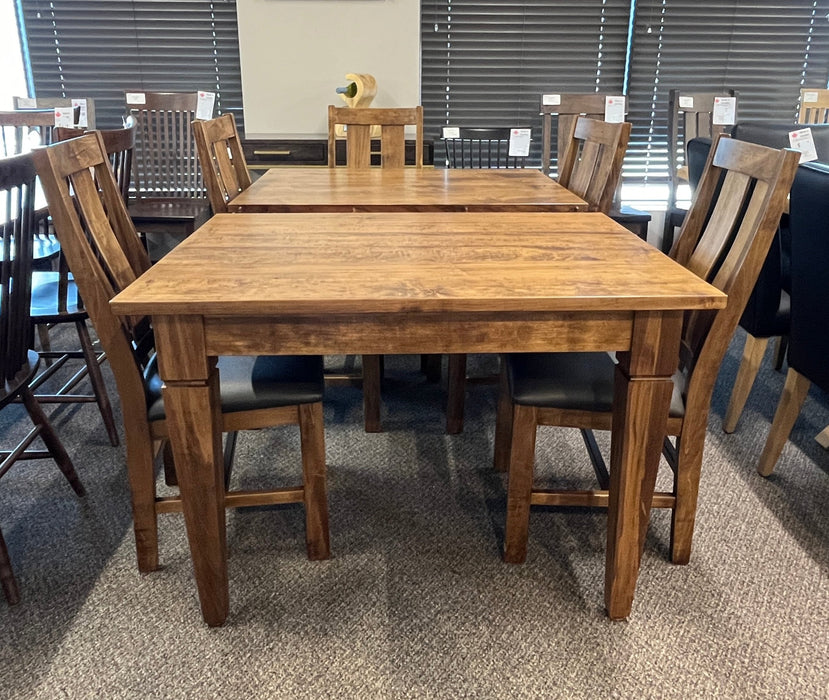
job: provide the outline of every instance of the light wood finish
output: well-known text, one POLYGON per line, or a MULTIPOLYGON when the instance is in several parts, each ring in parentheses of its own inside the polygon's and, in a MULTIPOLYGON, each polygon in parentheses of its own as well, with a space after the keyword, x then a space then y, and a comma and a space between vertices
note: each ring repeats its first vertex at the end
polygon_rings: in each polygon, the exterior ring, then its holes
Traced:
POLYGON ((251 179, 246 163, 233 114, 225 114, 215 119, 202 121, 196 120, 192 122, 193 131, 203 175, 213 213, 223 213, 228 211, 228 202, 234 199, 241 192, 251 185, 251 179))
POLYGON ((587 202, 536 170, 463 170, 422 168, 388 169, 308 168, 295 167, 288 169, 271 169, 228 204, 229 211, 246 212, 328 212, 531 211, 587 211, 587 202))
POLYGON ((829 449, 829 426, 826 426, 814 439, 825 449, 829 449))
POLYGON ((818 89, 802 88, 800 91, 800 107, 798 117, 798 124, 824 124, 829 123, 829 89, 818 89), (806 96, 810 97, 817 96, 816 100, 805 101, 806 96), (811 92, 811 96, 806 94, 811 92))
MULTIPOLYGON (((100 134, 95 133, 41 150, 34 156, 57 230, 63 242, 63 248, 113 370, 121 399, 127 442, 127 468, 131 489, 138 564, 142 573, 158 568, 157 513, 174 511, 169 500, 160 502, 156 496, 154 463, 169 434, 173 436, 175 470, 182 492, 181 502, 192 547, 197 550, 204 539, 208 550, 218 542, 224 552, 224 507, 233 505, 304 502, 308 558, 325 558, 329 551, 325 481, 324 443, 321 404, 295 405, 230 413, 198 409, 218 406, 218 375, 215 358, 201 357, 197 363, 199 380, 189 385, 190 392, 164 392, 166 420, 149 421, 143 371, 153 351, 153 328, 142 312, 119 315, 109 300, 150 268, 150 262, 127 213, 105 155, 100 134), (293 424, 300 427, 304 479, 302 487, 233 495, 225 492, 224 467, 220 459, 216 472, 193 469, 200 456, 210 465, 215 450, 221 451, 221 432, 293 424), (202 518, 198 508, 208 501, 212 510, 202 518), (188 427, 188 415, 196 418, 192 427, 188 427), (75 200, 84 217, 78 218, 75 200)), ((166 338, 172 331, 185 348, 204 349, 200 317, 188 316, 177 319, 162 316, 155 320, 167 325, 160 335, 166 338)), ((202 584, 206 580, 197 561, 197 576, 203 596, 228 595, 222 553, 214 569, 225 582, 202 584)), ((219 265, 198 271, 212 278, 204 287, 223 286, 215 274, 238 254, 227 248, 219 265)), ((167 352, 160 359, 162 371, 168 372, 180 365, 192 371, 187 350, 180 359, 167 352)), ((247 267, 237 260, 232 267, 247 267)))
POLYGON ((734 432, 757 375, 768 345, 770 338, 760 338, 747 334, 744 348, 739 367, 735 380, 722 426, 724 432, 729 434, 734 432))
MULTIPOLYGON (((121 316, 152 314, 167 396, 176 397, 170 427, 177 466, 186 462, 185 473, 207 479, 221 461, 213 415, 216 396, 206 391, 215 355, 264 352, 338 354, 511 352, 609 349, 629 353, 630 374, 618 377, 619 393, 633 397, 619 406, 615 427, 619 439, 643 450, 655 447, 637 442, 643 424, 668 411, 661 398, 636 388, 653 380, 655 362, 658 382, 669 382, 664 355, 675 356, 679 340, 679 320, 686 309, 716 309, 725 305, 725 296, 601 214, 419 213, 376 214, 218 215, 114 299, 111 306, 121 316)), ((629 500, 618 501, 620 528, 613 531, 615 556, 608 560, 607 601, 612 618, 628 615, 639 559, 628 554, 638 547, 640 511, 629 500)), ((225 545, 219 538, 190 538, 204 615, 210 624, 221 624, 227 615, 225 545)), ((207 487, 196 489, 192 478, 181 483, 182 499, 193 504, 185 517, 216 533, 219 514, 207 487)), ((642 475, 637 448, 613 456, 612 467, 634 485, 642 475)))
POLYGON ((380 159, 382 168, 396 169, 405 167, 405 126, 415 126, 415 168, 423 168, 423 111, 421 106, 410 108, 356 108, 328 106, 328 162, 330 167, 336 167, 335 145, 336 141, 336 127, 340 125, 346 127, 346 162, 348 168, 369 168, 371 164, 371 153, 372 127, 380 126, 380 159))
POLYGON ((793 369, 789 368, 787 374, 782 394, 778 403, 770 431, 759 460, 757 470, 763 476, 771 475, 791 432, 795 422, 798 417, 812 382, 806 377, 793 369))
MULTIPOLYGON (((526 556, 529 509, 534 504, 558 504, 609 507, 608 561, 617 556, 641 556, 647 519, 640 520, 638 550, 609 546, 623 535, 616 530, 633 524, 619 519, 619 513, 638 504, 648 512, 652 506, 672 508, 671 556, 674 563, 687 563, 690 556, 706 428, 712 390, 724 355, 775 234, 799 159, 796 151, 779 151, 723 137, 715 141, 695 200, 673 252, 675 257, 687 270, 728 294, 728 305, 716 312, 693 312, 674 319, 682 328, 682 345, 672 345, 673 355, 663 354, 637 370, 631 364, 647 359, 640 353, 637 361, 634 352, 618 354, 613 412, 512 404, 506 378, 502 382, 495 441, 495 464, 500 471, 509 468, 508 510, 504 559, 519 564, 526 556), (609 478, 603 464, 598 465, 601 489, 575 492, 533 488, 534 448, 537 427, 543 425, 580 428, 584 431, 613 429, 609 478), (665 439, 665 456, 674 472, 674 489, 652 498, 659 461, 659 447, 665 439), (684 414, 668 416, 668 407, 674 382, 666 378, 679 370, 684 378, 684 414), (619 416, 629 412, 642 418, 639 440, 617 439, 619 416), (613 466, 627 458, 641 460, 646 480, 643 486, 630 482, 630 474, 619 473, 613 466), (619 390, 620 379, 634 372, 643 374, 641 381, 627 383, 628 392, 619 390), (717 196, 717 182, 725 174, 721 195, 717 196), (665 436, 677 436, 676 447, 665 436)), ((648 318, 636 319, 632 344, 653 345, 666 326, 648 318)), ((591 454, 594 464, 602 459, 597 450, 591 454)), ((631 263, 629 255, 620 261, 620 267, 631 263)), ((661 274, 653 270, 655 283, 661 280, 661 274)))

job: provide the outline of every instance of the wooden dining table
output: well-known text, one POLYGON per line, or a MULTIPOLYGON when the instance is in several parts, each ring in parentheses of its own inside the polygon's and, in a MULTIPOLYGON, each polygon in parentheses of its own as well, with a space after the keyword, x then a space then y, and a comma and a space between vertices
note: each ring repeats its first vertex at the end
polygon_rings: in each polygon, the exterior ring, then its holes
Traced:
POLYGON ((152 315, 172 446, 203 617, 209 625, 222 625, 229 610, 223 474, 216 357, 237 354, 444 353, 613 350, 617 352, 606 563, 605 602, 610 618, 625 618, 630 614, 654 486, 647 476, 658 468, 685 310, 723 308, 727 297, 604 215, 596 213, 420 213, 290 214, 218 214, 110 302, 118 315, 152 315))
POLYGON ((538 170, 530 169, 511 169, 493 170, 416 168, 388 169, 377 168, 365 169, 310 167, 272 168, 227 204, 230 212, 287 212, 494 211, 562 212, 587 211, 589 205, 585 201, 538 170))

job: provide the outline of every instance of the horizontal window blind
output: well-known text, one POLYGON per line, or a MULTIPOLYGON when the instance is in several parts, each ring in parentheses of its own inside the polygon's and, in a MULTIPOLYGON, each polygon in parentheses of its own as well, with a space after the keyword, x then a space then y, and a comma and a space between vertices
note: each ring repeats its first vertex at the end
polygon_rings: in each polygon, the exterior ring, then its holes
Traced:
POLYGON ((118 128, 125 113, 124 92, 130 90, 189 92, 204 90, 216 92, 216 113, 233 112, 242 129, 242 96, 235 0, 20 0, 36 96, 86 97, 95 99, 98 128, 118 128))
POLYGON ((442 126, 532 126, 531 164, 539 166, 541 139, 539 109, 541 94, 546 93, 622 92, 631 0, 581 0, 566 2, 559 0, 422 0, 421 10, 422 64, 422 103, 424 107, 424 129, 426 137, 436 139, 436 162, 443 157, 443 149, 438 145, 442 126))
POLYGON ((633 126, 624 172, 625 180, 656 183, 668 181, 667 145, 668 94, 672 88, 692 92, 711 92, 733 88, 739 92, 738 120, 771 120, 795 123, 800 87, 826 87, 829 58, 829 25, 826 2, 807 0, 740 0, 729 2, 718 0, 637 0, 630 60, 629 118, 633 126))

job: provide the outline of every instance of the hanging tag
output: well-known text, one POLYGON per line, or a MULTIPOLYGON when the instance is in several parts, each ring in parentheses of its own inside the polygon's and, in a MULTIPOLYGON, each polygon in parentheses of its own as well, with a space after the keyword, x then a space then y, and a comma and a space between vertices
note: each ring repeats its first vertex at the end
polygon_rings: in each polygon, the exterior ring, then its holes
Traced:
POLYGON ((715 97, 714 101, 712 117, 712 124, 717 125, 734 125, 736 120, 736 97, 715 97))
POLYGON ((560 94, 543 94, 542 97, 542 106, 555 106, 561 104, 561 98, 560 94))
POLYGON ((54 127, 67 127, 72 128, 74 125, 73 115, 74 111, 71 107, 64 108, 54 108, 54 127))
POLYGON ((510 132, 508 155, 511 157, 524 157, 529 155, 531 129, 527 128, 513 128, 510 132))
POLYGON ((619 123, 624 122, 625 116, 625 96, 607 96, 605 99, 605 116, 604 121, 612 123, 619 123))
POLYGON ((814 91, 805 91, 803 94, 803 103, 812 103, 818 101, 818 92, 814 91))
POLYGON ((679 96, 679 105, 680 109, 694 109, 694 98, 691 96, 679 96))
POLYGON ((126 103, 132 105, 145 104, 146 100, 145 93, 142 92, 138 93, 129 93, 129 92, 125 94, 125 99, 126 103))
POLYGON ((17 101, 17 109, 33 109, 37 108, 36 98, 22 97, 18 97, 16 101, 17 101))
POLYGON ((88 128, 87 103, 87 99, 72 99, 71 104, 72 104, 73 112, 78 109, 78 117, 76 122, 73 126, 84 129, 88 128))
POLYGON ((455 139, 460 138, 459 129, 458 127, 442 127, 442 137, 445 139, 455 139))
POLYGON ((808 162, 818 160, 818 158, 811 128, 805 128, 789 132, 790 147, 801 152, 799 163, 808 162))
POLYGON ((197 104, 196 115, 195 115, 197 119, 207 120, 212 119, 215 100, 215 93, 203 91, 199 91, 197 104))

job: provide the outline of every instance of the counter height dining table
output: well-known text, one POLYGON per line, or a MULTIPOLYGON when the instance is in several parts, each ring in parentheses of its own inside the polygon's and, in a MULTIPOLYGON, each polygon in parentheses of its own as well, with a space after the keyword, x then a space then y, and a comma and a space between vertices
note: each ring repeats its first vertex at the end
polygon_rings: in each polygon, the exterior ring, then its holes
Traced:
POLYGON ((218 355, 247 354, 444 353, 614 350, 618 353, 612 436, 605 588, 605 604, 611 619, 630 615, 654 486, 646 476, 657 470, 678 354, 682 320, 685 310, 723 308, 727 297, 601 213, 594 213, 422 213, 288 214, 218 214, 110 302, 119 315, 152 315, 172 445, 203 618, 211 626, 223 624, 229 609, 223 475, 216 361, 218 355))
POLYGON ((538 170, 526 169, 436 169, 432 168, 368 169, 309 167, 272 168, 227 204, 230 212, 372 212, 407 211, 496 211, 562 212, 587 211, 588 206, 586 202, 538 170))

